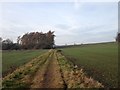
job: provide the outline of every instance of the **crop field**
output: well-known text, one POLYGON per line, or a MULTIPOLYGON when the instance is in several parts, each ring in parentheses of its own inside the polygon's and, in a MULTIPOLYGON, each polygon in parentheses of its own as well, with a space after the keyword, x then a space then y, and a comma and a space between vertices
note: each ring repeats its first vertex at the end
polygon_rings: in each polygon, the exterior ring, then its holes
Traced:
POLYGON ((28 62, 32 59, 36 57, 45 52, 47 51, 45 50, 19 50, 21 51, 17 50, 19 51, 2 51, 2 70, 3 76, 10 72, 11 72, 18 67, 28 62))
POLYGON ((116 43, 102 43, 100 44, 96 44, 67 47, 68 48, 62 48, 58 50, 57 49, 43 50, 36 50, 16 51, 4 51, 3 54, 3 73, 9 71, 9 68, 12 69, 11 73, 6 73, 2 80, 3 89, 4 88, 65 88, 63 89, 70 88, 94 88, 113 87, 117 87, 118 67, 118 58, 117 60, 118 54, 118 48, 116 43), (13 68, 15 67, 16 69, 13 68))
POLYGON ((107 87, 117 87, 118 73, 118 44, 116 43, 112 43, 112 42, 110 43, 104 43, 98 44, 84 45, 78 46, 66 48, 62 48, 63 54, 70 60, 74 63, 78 65, 81 68, 83 68, 88 76, 92 76, 95 79, 101 82, 107 87))

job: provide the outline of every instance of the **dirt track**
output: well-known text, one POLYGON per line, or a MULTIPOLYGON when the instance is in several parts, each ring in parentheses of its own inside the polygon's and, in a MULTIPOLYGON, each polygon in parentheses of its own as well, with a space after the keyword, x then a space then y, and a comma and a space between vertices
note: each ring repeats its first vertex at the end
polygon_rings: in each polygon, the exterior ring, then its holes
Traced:
POLYGON ((34 78, 34 82, 32 86, 32 88, 64 88, 64 84, 62 76, 61 78, 60 68, 58 64, 58 62, 54 52, 52 52, 50 56, 48 58, 45 64, 42 68, 43 69, 41 69, 37 72, 35 77, 34 78))
POLYGON ((12 87, 17 88, 21 87, 26 88, 24 87, 31 88, 62 88, 66 89, 67 88, 93 88, 103 87, 103 85, 97 81, 96 81, 91 78, 86 77, 81 69, 74 68, 74 65, 67 60, 66 59, 65 57, 55 50, 51 50, 44 54, 42 55, 37 58, 34 59, 25 65, 17 69, 12 73, 8 75, 4 78, 3 79, 3 87, 6 88, 12 87))

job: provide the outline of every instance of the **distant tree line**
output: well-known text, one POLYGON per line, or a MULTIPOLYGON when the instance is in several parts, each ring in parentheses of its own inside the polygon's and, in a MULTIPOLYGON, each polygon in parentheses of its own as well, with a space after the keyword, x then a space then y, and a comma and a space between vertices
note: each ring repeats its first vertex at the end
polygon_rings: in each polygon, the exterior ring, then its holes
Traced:
MULTIPOLYGON (((5 50, 13 50, 28 49, 47 49, 54 48, 54 36, 55 38, 54 32, 50 31, 46 32, 48 33, 38 32, 34 32, 26 33, 22 36, 19 36, 17 39, 17 43, 13 43, 13 41, 9 39, 7 39, 3 40, 1 36, 0 39, 0 49, 5 50)), ((116 37, 116 42, 119 42, 120 44, 120 33, 118 33, 116 37)), ((67 47, 65 46, 56 46, 56 48, 67 47)), ((68 45, 67 46, 68 48, 68 45)))
POLYGON ((13 43, 13 41, 9 39, 3 40, 2 39, 0 36, 0 49, 5 50, 16 50, 20 49, 19 45, 17 43, 13 43))
POLYGON ((22 36, 19 36, 17 39, 17 43, 13 43, 13 41, 9 39, 3 40, 2 39, 0 36, 0 48, 1 46, 3 50, 11 50, 26 49, 49 49, 54 47, 54 36, 55 38, 54 32, 50 31, 46 32, 48 33, 38 32, 34 32, 26 33, 22 36))

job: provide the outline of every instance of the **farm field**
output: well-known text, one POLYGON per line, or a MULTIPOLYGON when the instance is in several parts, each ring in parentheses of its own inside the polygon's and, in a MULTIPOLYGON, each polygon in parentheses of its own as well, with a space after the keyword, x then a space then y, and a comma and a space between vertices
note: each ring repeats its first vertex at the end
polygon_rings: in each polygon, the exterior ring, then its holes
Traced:
POLYGON ((61 48, 60 50, 53 49, 47 50, 36 50, 16 51, 4 51, 3 54, 3 72, 9 71, 9 68, 13 69, 11 74, 7 73, 6 74, 2 82, 3 88, 66 88, 90 88, 117 87, 118 63, 117 59, 118 55, 118 50, 117 43, 103 43, 99 44, 91 44, 78 46, 74 46, 65 48, 61 48), (17 67, 16 71, 13 67, 17 67), (77 65, 78 67, 75 66, 77 65), (10 67, 5 67, 8 66, 10 67))
POLYGON ((117 87, 118 73, 118 47, 117 43, 115 43, 111 42, 111 43, 92 44, 93 45, 84 45, 72 47, 66 48, 62 48, 63 54, 65 54, 66 57, 74 63, 78 65, 80 67, 84 69, 88 76, 92 76, 95 79, 101 82, 107 87, 117 87))
POLYGON ((36 57, 45 52, 47 51, 45 50, 19 50, 21 51, 17 50, 19 51, 2 51, 2 70, 3 76, 10 72, 11 72, 15 69, 17 68, 15 67, 18 67, 28 62, 32 59, 36 57))
POLYGON ((103 88, 104 86, 99 82, 90 77, 90 78, 85 75, 82 69, 80 69, 74 66, 74 64, 65 58, 59 51, 53 50, 52 49, 50 50, 44 54, 40 55, 37 57, 33 59, 24 65, 23 65, 16 69, 13 73, 9 74, 8 75, 4 77, 2 82, 3 88, 65 88, 63 89, 72 88, 103 88))

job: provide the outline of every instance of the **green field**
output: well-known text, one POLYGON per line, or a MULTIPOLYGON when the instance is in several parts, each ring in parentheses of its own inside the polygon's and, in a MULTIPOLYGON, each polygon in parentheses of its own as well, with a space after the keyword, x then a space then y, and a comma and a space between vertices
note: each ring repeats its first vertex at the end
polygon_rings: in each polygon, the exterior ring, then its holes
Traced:
MULTIPOLYGON (((86 73, 87 76, 90 76, 96 80, 102 83, 107 87, 117 87, 118 73, 118 47, 117 43, 102 43, 100 44, 93 44, 83 45, 75 46, 64 48, 62 48, 63 53, 66 57, 69 60, 78 65, 78 67, 83 68, 83 69, 86 73)), ((3 51, 2 54, 2 72, 6 74, 11 71, 12 71, 17 67, 22 65, 28 62, 34 58, 35 58, 41 54, 47 51, 47 50, 19 50, 17 51, 3 51)))
POLYGON ((36 57, 45 52, 47 51, 45 50, 19 50, 21 51, 17 50, 19 51, 3 51, 2 54, 2 72, 3 74, 7 74, 7 73, 12 71, 17 67, 26 63, 32 59, 36 57))
POLYGON ((62 48, 63 52, 66 56, 68 58, 80 67, 81 67, 86 71, 87 75, 92 77, 97 80, 103 83, 105 86, 110 87, 117 87, 118 71, 118 47, 117 43, 100 43, 102 44, 98 44, 84 45, 78 46, 66 48, 62 48))

